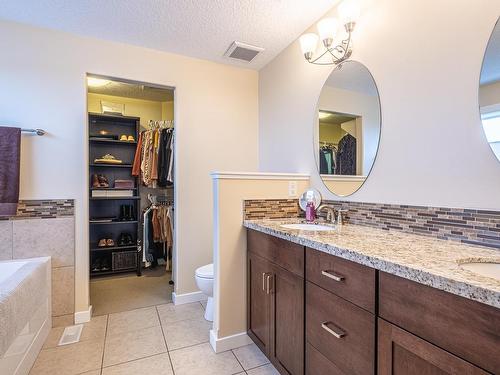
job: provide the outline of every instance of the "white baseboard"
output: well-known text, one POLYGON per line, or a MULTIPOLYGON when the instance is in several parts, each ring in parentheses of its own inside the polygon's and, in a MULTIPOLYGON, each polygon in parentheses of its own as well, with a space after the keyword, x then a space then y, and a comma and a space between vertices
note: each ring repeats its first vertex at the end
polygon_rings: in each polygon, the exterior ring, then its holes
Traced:
POLYGON ((91 320, 92 312, 92 305, 90 305, 88 309, 88 310, 76 312, 74 314, 74 324, 80 324, 88 322, 91 320))
POLYGON ((244 332, 237 334, 221 338, 217 338, 217 333, 212 328, 210 331, 210 343, 215 353, 220 353, 228 350, 233 349, 250 344, 253 342, 247 334, 248 333, 244 332))
POLYGON ((172 294, 172 300, 175 306, 176 305, 180 305, 190 303, 203 301, 207 300, 207 296, 205 295, 200 291, 196 292, 181 294, 176 294, 174 291, 172 294))

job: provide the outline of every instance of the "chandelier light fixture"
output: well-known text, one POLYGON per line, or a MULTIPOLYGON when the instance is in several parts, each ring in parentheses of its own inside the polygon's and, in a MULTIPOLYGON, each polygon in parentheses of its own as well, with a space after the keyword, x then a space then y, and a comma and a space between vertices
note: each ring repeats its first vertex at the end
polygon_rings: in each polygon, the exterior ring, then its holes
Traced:
POLYGON ((338 21, 334 18, 327 18, 323 19, 317 23, 318 34, 314 33, 308 33, 301 36, 300 41, 301 48, 305 58, 309 63, 319 65, 337 65, 346 60, 352 55, 352 33, 354 29, 361 10, 356 0, 344 0, 338 7, 339 16, 347 35, 346 39, 341 40, 339 44, 333 45, 334 39, 336 35, 338 27, 338 21), (317 49, 317 44, 320 39, 325 49, 316 58, 314 55, 317 49), (323 57, 328 55, 328 59, 323 57))

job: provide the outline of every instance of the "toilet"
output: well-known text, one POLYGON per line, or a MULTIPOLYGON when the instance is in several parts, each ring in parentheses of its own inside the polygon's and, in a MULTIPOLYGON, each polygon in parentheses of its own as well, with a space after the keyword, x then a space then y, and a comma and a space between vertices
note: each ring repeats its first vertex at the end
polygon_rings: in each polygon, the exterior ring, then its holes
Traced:
POLYGON ((213 321, 213 291, 214 273, 213 264, 209 264, 198 268, 195 272, 195 277, 196 283, 199 289, 208 297, 204 318, 208 321, 213 321))

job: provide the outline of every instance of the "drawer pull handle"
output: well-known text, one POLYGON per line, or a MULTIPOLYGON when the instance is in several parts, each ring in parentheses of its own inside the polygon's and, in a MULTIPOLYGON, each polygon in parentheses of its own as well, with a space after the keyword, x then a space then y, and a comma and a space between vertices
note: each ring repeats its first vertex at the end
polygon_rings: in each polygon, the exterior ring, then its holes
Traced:
POLYGON ((271 275, 267 275, 266 280, 266 293, 269 294, 270 294, 271 289, 270 286, 270 281, 271 275))
POLYGON ((332 272, 326 271, 321 271, 322 275, 334 280, 338 282, 340 282, 344 280, 345 278, 342 276, 333 274, 332 272))
POLYGON ((266 291, 266 285, 265 287, 266 281, 265 282, 266 277, 266 273, 262 273, 262 289, 265 293, 266 291))
POLYGON ((321 325, 322 328, 335 337, 339 339, 344 337, 346 334, 345 332, 337 327, 337 331, 334 330, 328 327, 328 324, 332 324, 333 326, 333 323, 329 322, 323 322, 321 325))

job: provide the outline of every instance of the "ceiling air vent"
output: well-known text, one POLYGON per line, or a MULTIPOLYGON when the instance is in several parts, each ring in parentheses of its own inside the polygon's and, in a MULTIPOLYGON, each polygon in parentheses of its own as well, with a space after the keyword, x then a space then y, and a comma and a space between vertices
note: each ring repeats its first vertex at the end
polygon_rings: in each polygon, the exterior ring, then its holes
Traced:
POLYGON ((224 56, 235 59, 243 61, 248 62, 252 61, 258 54, 264 50, 264 48, 259 47, 247 44, 240 42, 234 41, 225 53, 224 56))

